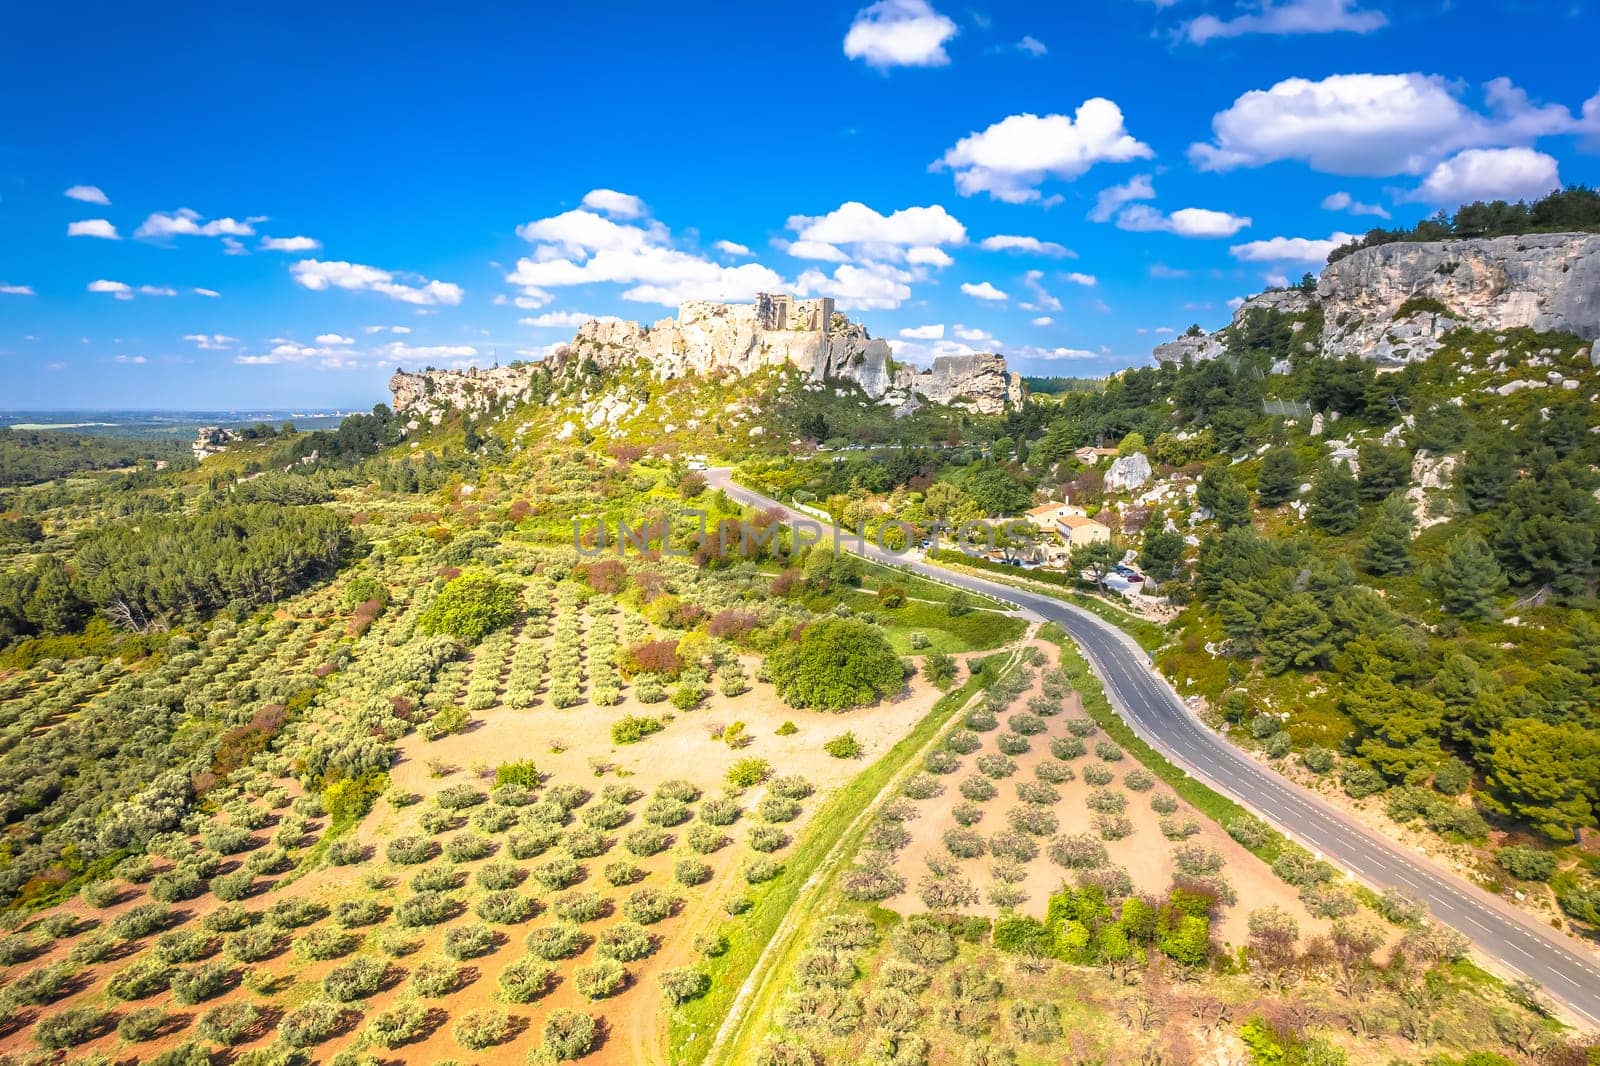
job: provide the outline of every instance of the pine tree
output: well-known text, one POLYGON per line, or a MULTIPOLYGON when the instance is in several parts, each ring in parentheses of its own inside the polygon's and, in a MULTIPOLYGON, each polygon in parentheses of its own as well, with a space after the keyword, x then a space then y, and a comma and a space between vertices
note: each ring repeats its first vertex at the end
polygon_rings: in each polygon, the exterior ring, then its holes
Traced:
POLYGON ((1529 718, 1514 718, 1491 736, 1488 780, 1492 805, 1504 812, 1529 821, 1552 839, 1571 841, 1577 829, 1595 824, 1594 794, 1600 787, 1600 734, 1574 723, 1553 724, 1529 718))
POLYGON ((1249 525, 1249 498, 1247 492, 1226 464, 1220 461, 1209 466, 1202 476, 1196 495, 1196 503, 1201 507, 1209 509, 1223 530, 1249 525))
POLYGON ((1311 493, 1308 519, 1315 528, 1332 535, 1341 535, 1352 531, 1359 522, 1360 514, 1357 482, 1347 465, 1340 462, 1330 462, 1323 467, 1316 477, 1311 493))
POLYGON ((1264 656, 1264 665, 1268 674, 1280 674, 1292 667, 1313 668, 1324 665, 1334 650, 1330 637, 1332 629, 1330 620, 1309 595, 1298 594, 1272 608, 1263 621, 1261 642, 1264 656))
POLYGON ((1258 504, 1264 508, 1277 507, 1293 498, 1298 488, 1300 476, 1298 459, 1292 451, 1282 448, 1276 448, 1268 452, 1263 461, 1257 484, 1258 504))
POLYGON ((1410 451, 1401 447, 1391 447, 1370 443, 1361 445, 1358 451, 1359 474, 1359 490, 1361 498, 1368 501, 1380 500, 1405 487, 1409 484, 1412 459, 1410 451))
POLYGON ((1380 507, 1376 519, 1368 532, 1363 551, 1363 564, 1371 573, 1383 575, 1403 574, 1412 568, 1409 550, 1414 524, 1414 516, 1409 501, 1398 493, 1387 498, 1380 507))
POLYGON ((1185 547, 1182 535, 1175 530, 1167 530, 1161 516, 1152 516, 1145 529, 1139 557, 1139 564, 1149 576, 1158 582, 1165 582, 1178 575, 1185 547))
POLYGON ((1471 620, 1487 618, 1494 612, 1494 596, 1504 587, 1505 579, 1489 547, 1479 535, 1469 532, 1457 536, 1448 543, 1441 558, 1428 568, 1424 576, 1425 583, 1439 600, 1441 608, 1447 613, 1471 620))

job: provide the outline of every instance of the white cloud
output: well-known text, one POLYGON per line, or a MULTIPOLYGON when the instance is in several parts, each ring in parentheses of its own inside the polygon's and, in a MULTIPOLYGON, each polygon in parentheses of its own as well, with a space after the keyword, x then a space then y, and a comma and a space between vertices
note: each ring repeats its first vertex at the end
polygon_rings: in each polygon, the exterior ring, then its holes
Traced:
POLYGON ((200 349, 216 351, 225 350, 231 345, 238 342, 237 338, 219 334, 192 334, 183 336, 184 340, 192 342, 200 349))
POLYGON ((1499 149, 1468 149, 1436 165, 1418 188, 1407 196, 1408 200, 1449 207, 1475 201, 1534 199, 1560 186, 1557 161, 1553 157, 1526 147, 1499 149))
POLYGON ((642 217, 647 213, 646 205, 640 197, 604 188, 590 191, 582 199, 582 206, 610 215, 615 218, 626 220, 642 217))
POLYGON ((1030 319, 1030 324, 1037 327, 1044 327, 1054 324, 1054 319, 1049 316, 1038 316, 1030 319))
POLYGON ((952 264, 955 260, 940 248, 928 246, 918 246, 908 249, 905 256, 908 264, 920 266, 929 266, 942 269, 952 264))
POLYGON ((422 305, 459 305, 465 292, 456 284, 394 273, 370 266, 342 261, 324 261, 309 259, 294 263, 290 273, 298 285, 314 291, 322 291, 334 288, 356 291, 373 291, 407 303, 422 305), (409 284, 396 279, 402 277, 417 284, 409 284))
POLYGON ((1125 183, 1108 187, 1099 192, 1095 206, 1088 215, 1090 220, 1098 222, 1109 222, 1119 208, 1128 203, 1140 200, 1147 200, 1155 197, 1151 175, 1145 174, 1135 176, 1125 183))
POLYGON ((28 285, 24 285, 5 283, 0 283, 0 294, 7 295, 19 295, 32 296, 36 294, 33 288, 28 285))
POLYGON ((222 241, 225 255, 234 256, 245 256, 249 254, 248 249, 238 240, 230 236, 223 236, 222 241))
POLYGON ((962 283, 960 287, 962 292, 974 298, 987 301, 1002 301, 1008 299, 1008 295, 994 286, 988 280, 977 284, 962 283))
POLYGON ((67 231, 69 237, 75 237, 80 236, 116 240, 120 239, 115 227, 108 219, 90 219, 69 223, 67 231))
POLYGON ((962 340, 972 342, 994 342, 994 337, 983 329, 974 327, 966 327, 957 323, 952 329, 953 335, 962 340))
POLYGON ((886 264, 867 263, 862 265, 846 264, 838 266, 831 276, 816 269, 804 271, 797 280, 796 287, 801 296, 832 296, 840 310, 890 310, 900 307, 911 295, 909 274, 886 264))
POLYGON ((935 340, 943 338, 946 327, 942 324, 931 324, 899 329, 899 336, 906 339, 917 340, 935 340))
POLYGON ((1030 346, 1024 346, 1015 350, 1012 356, 1022 359, 1046 361, 1081 360, 1098 358, 1107 353, 1082 349, 1063 347, 1046 348, 1030 346))
POLYGON ((1528 144, 1544 136, 1568 133, 1600 133, 1600 93, 1585 104, 1581 119, 1561 105, 1534 105, 1524 92, 1502 77, 1484 85, 1485 114, 1458 100, 1459 86, 1439 76, 1410 73, 1334 75, 1317 82, 1295 77, 1239 96, 1231 106, 1213 117, 1213 142, 1190 145, 1189 158, 1201 170, 1221 171, 1297 159, 1322 172, 1358 176, 1421 174, 1439 161, 1463 149, 1528 144))
POLYGON ((1018 41, 1016 45, 1017 49, 1033 57, 1037 58, 1048 54, 1049 48, 1042 42, 1030 35, 1026 35, 1018 41))
POLYGON ((712 245, 716 250, 728 255, 743 257, 752 255, 751 250, 745 245, 729 240, 719 240, 712 245))
POLYGON ((351 345, 355 343, 353 338, 340 335, 336 333, 327 333, 319 335, 315 338, 317 344, 324 345, 351 345))
POLYGON ((193 293, 197 295, 209 298, 218 298, 222 294, 215 290, 207 288, 193 288, 193 293))
POLYGON ((1226 301, 1226 306, 1231 310, 1236 310, 1245 303, 1245 298, 1236 296, 1226 301))
POLYGON ((1029 270, 1023 277, 1023 282, 1033 296, 1032 301, 1020 305, 1024 311, 1060 311, 1062 306, 1060 301, 1043 287, 1042 282, 1044 274, 1039 270, 1029 270))
POLYGON ((1185 39, 1194 44, 1203 44, 1210 40, 1251 34, 1282 35, 1316 34, 1338 32, 1370 33, 1387 26, 1388 20, 1381 11, 1357 9, 1354 0, 1284 0, 1280 4, 1269 0, 1260 0, 1259 10, 1225 20, 1209 14, 1202 15, 1184 24, 1180 32, 1185 39))
POLYGON ((89 283, 86 287, 86 291, 96 293, 104 293, 113 295, 117 300, 131 300, 133 296, 132 288, 124 282, 101 279, 89 283))
POLYGON ((1092 98, 1081 104, 1073 117, 1058 113, 1041 116, 1028 113, 1014 115, 961 139, 929 169, 952 169, 958 191, 966 197, 983 192, 998 200, 1015 203, 1040 200, 1039 186, 1047 179, 1074 180, 1099 162, 1121 162, 1154 156, 1153 150, 1127 133, 1121 108, 1109 99, 1092 98))
POLYGON ((392 342, 383 348, 384 353, 395 359, 463 358, 476 357, 479 353, 477 348, 467 345, 410 346, 402 342, 392 342))
POLYGON ((263 237, 260 246, 261 250, 288 252, 299 252, 314 251, 320 249, 322 245, 320 241, 306 236, 296 236, 284 238, 269 237, 263 237))
POLYGON ((1153 264, 1148 270, 1149 277, 1160 279, 1178 279, 1187 278, 1191 275, 1188 270, 1172 268, 1160 262, 1153 264))
POLYGON ((936 11, 924 0, 879 0, 857 13, 844 39, 843 52, 849 58, 862 60, 876 69, 885 70, 898 66, 925 67, 943 66, 950 62, 943 45, 959 32, 954 21, 936 11))
POLYGON ((1036 237, 1011 235, 996 235, 983 239, 978 246, 987 251, 1011 251, 1053 257, 1075 257, 1075 253, 1061 244, 1042 240, 1036 237))
POLYGON ((1354 239, 1355 235, 1339 232, 1324 240, 1295 237, 1277 237, 1249 242, 1232 246, 1229 251, 1237 259, 1247 262, 1279 263, 1283 262, 1304 263, 1323 263, 1332 250, 1354 239))
POLYGON ((975 354, 977 350, 963 342, 955 340, 936 340, 930 344, 904 339, 888 339, 888 343, 896 360, 902 362, 914 362, 925 364, 942 357, 957 356, 969 356, 975 354))
POLYGON ((177 295, 176 290, 170 287, 150 285, 140 285, 137 291, 143 295, 151 296, 172 297, 177 295))
POLYGON ((574 311, 561 311, 559 312, 547 312, 536 316, 519 319, 519 324, 537 328, 577 328, 596 316, 574 311))
POLYGON ((255 235, 253 223, 264 219, 254 218, 241 221, 228 217, 208 221, 192 209, 184 208, 172 214, 152 213, 134 234, 138 238, 159 238, 175 236, 237 237, 255 235))
POLYGON ((1251 218, 1202 208, 1183 208, 1166 215, 1154 208, 1144 204, 1133 204, 1123 208, 1116 220, 1117 228, 1137 232, 1169 232, 1186 238, 1217 238, 1231 236, 1251 224, 1251 218))
POLYGON ((850 258, 843 250, 824 242, 803 240, 791 242, 780 242, 779 249, 796 258, 837 263, 848 262, 850 258))
POLYGON ((113 361, 120 364, 139 365, 146 364, 148 360, 145 356, 139 355, 132 356, 120 354, 115 356, 113 361))
POLYGON ((871 259, 898 260, 905 256, 906 249, 914 246, 931 247, 963 244, 967 236, 965 227, 940 205, 918 206, 897 210, 886 216, 860 202, 849 201, 823 216, 792 215, 785 224, 797 234, 796 244, 841 247, 849 249, 857 256, 871 259))
POLYGON ((1064 280, 1072 284, 1088 287, 1092 287, 1098 284, 1095 276, 1089 274, 1078 272, 1070 272, 1062 275, 1064 280))
POLYGON ((769 268, 753 263, 725 266, 699 255, 671 247, 671 233, 658 222, 624 226, 581 209, 518 226, 518 235, 536 244, 531 255, 520 259, 506 281, 522 290, 511 302, 523 309, 536 309, 554 301, 549 289, 596 283, 631 284, 621 295, 623 299, 672 306, 689 299, 746 300, 759 291, 783 288, 783 279, 769 268))
POLYGON ((1323 209, 1333 211, 1346 211, 1354 215, 1369 215, 1389 220, 1391 214, 1380 205, 1363 203, 1355 200, 1347 191, 1337 191, 1325 197, 1321 204, 1323 209))
POLYGON ((88 185, 74 185, 65 190, 64 195, 68 198, 82 202, 106 206, 110 204, 109 198, 99 187, 88 185))

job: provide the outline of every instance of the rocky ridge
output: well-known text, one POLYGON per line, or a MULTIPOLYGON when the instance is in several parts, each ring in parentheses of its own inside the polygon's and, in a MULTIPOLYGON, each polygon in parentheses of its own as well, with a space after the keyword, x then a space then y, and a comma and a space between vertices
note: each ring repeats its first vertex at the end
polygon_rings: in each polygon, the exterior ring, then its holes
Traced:
MULTIPOLYGON (((1424 359, 1440 348, 1444 336, 1458 327, 1495 332, 1527 327, 1538 332, 1567 332, 1587 340, 1600 339, 1600 233, 1554 233, 1431 242, 1399 242, 1361 249, 1325 267, 1313 294, 1294 289, 1261 293, 1239 306, 1228 329, 1239 326, 1253 311, 1264 309, 1292 315, 1320 309, 1323 319, 1319 353, 1331 359, 1354 355, 1393 367, 1424 359)), ((1155 347, 1154 357, 1161 362, 1204 361, 1227 351, 1227 329, 1210 334, 1177 339, 1155 347)))
POLYGON ((508 402, 532 402, 542 370, 557 372, 569 365, 591 363, 603 372, 642 364, 659 380, 729 372, 740 377, 768 367, 792 366, 814 382, 854 382, 874 401, 907 413, 924 402, 962 407, 991 415, 1022 402, 1025 392, 1020 376, 1009 371, 1003 357, 989 353, 935 358, 931 367, 922 370, 894 360, 888 342, 871 337, 865 327, 832 310, 832 301, 790 301, 784 296, 775 314, 763 304, 732 304, 698 301, 682 304, 678 315, 649 325, 613 318, 593 318, 581 326, 573 340, 545 361, 490 369, 397 371, 390 380, 395 409, 436 423, 445 409, 480 413, 508 402))

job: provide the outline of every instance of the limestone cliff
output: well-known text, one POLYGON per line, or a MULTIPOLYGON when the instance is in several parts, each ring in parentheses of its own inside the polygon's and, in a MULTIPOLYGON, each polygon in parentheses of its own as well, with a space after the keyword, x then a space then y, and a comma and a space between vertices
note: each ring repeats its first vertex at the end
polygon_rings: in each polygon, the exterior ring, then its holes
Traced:
POLYGON ((1359 250, 1325 267, 1313 295, 1296 289, 1267 291, 1242 303, 1228 328, 1213 334, 1182 338, 1157 346, 1152 355, 1160 362, 1202 361, 1226 352, 1229 332, 1258 308, 1294 315, 1321 310, 1320 354, 1334 359, 1353 354, 1389 366, 1425 359, 1440 347, 1443 336, 1457 327, 1494 332, 1526 327, 1541 332, 1567 332, 1589 340, 1600 338, 1600 233, 1557 233, 1434 242, 1398 242, 1359 250))
POLYGON ((695 301, 681 305, 678 316, 647 325, 613 318, 593 319, 581 326, 573 340, 544 363, 486 370, 398 372, 390 379, 395 409, 429 417, 448 407, 478 413, 506 402, 534 400, 532 383, 542 370, 592 362, 601 372, 643 364, 660 380, 728 372, 741 376, 769 367, 792 366, 815 382, 854 382, 874 401, 908 411, 923 401, 964 407, 989 415, 1021 403, 1025 392, 1019 376, 1009 372, 1001 355, 987 354, 935 358, 932 368, 920 369, 895 362, 889 345, 833 309, 833 300, 794 301, 782 294, 765 294, 754 304, 729 304, 695 301))

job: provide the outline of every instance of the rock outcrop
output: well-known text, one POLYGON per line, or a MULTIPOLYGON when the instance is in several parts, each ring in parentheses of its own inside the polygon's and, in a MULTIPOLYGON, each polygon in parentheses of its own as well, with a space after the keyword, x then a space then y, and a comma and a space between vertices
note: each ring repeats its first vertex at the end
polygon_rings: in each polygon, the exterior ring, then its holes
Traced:
POLYGON ((1425 358, 1435 350, 1442 335, 1459 325, 1490 332, 1525 327, 1541 332, 1568 332, 1590 340, 1600 337, 1600 234, 1560 233, 1511 236, 1489 239, 1388 244, 1360 250, 1326 267, 1317 291, 1324 310, 1323 354, 1333 356, 1356 354, 1395 364, 1425 358), (1436 300, 1446 311, 1425 310, 1396 319, 1407 300, 1436 300))
MULTIPOLYGON (((549 362, 554 369, 576 361, 591 362, 603 372, 644 364, 654 376, 666 381, 692 374, 732 373, 741 376, 769 367, 791 366, 816 382, 854 382, 874 401, 908 411, 925 401, 996 414, 1023 401, 1022 378, 1008 371, 1003 357, 987 353, 937 358, 928 370, 895 362, 888 342, 870 337, 865 327, 834 311, 832 300, 795 301, 781 294, 764 294, 754 305, 693 301, 681 305, 678 316, 647 325, 614 318, 592 319, 582 325, 571 343, 558 350, 549 362)), ((395 410, 431 415, 444 407, 479 413, 508 400, 518 402, 532 399, 531 384, 543 363, 485 370, 397 372, 390 381, 395 410)))
MULTIPOLYGON (((1294 316, 1319 307, 1323 316, 1320 353, 1330 359, 1354 355, 1392 367, 1421 360, 1438 350, 1446 333, 1461 327, 1484 331, 1528 328, 1541 332, 1567 332, 1589 340, 1600 338, 1600 233, 1554 233, 1431 242, 1398 242, 1361 249, 1325 267, 1314 295, 1295 289, 1273 290, 1248 299, 1237 310, 1228 329, 1237 328, 1253 310, 1266 309, 1294 316)), ((1204 361, 1227 351, 1228 330, 1199 337, 1183 337, 1156 347, 1152 355, 1161 362, 1204 361)))
POLYGON ((1150 481, 1153 475, 1153 469, 1147 456, 1141 452, 1135 452, 1115 460, 1106 471, 1103 481, 1103 487, 1106 492, 1128 492, 1137 491, 1150 481))

